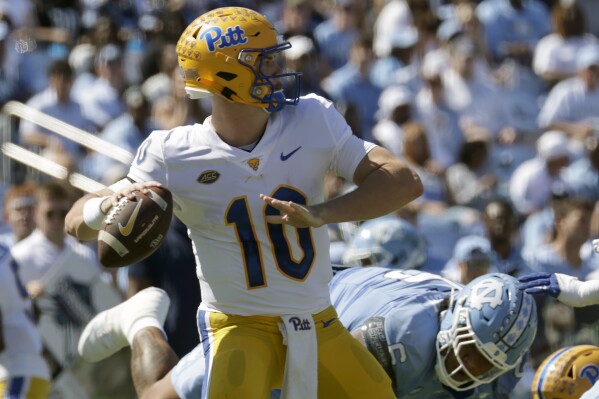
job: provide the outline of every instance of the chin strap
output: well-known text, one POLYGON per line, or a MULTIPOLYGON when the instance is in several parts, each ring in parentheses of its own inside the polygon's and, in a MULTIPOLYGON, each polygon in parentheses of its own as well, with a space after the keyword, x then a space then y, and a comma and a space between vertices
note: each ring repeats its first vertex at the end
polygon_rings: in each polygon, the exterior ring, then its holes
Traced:
POLYGON ((264 109, 270 113, 279 111, 283 109, 286 104, 286 100, 285 96, 283 92, 278 91, 264 97, 262 101, 269 105, 264 109))

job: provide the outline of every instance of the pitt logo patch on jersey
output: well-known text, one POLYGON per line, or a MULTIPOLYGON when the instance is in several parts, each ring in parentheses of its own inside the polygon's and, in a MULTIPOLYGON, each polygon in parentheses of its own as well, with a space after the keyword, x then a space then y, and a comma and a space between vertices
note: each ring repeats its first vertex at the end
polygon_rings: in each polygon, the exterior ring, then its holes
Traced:
POLYGON ((209 52, 215 52, 217 44, 220 49, 240 44, 245 44, 248 40, 245 36, 245 31, 238 25, 234 27, 228 27, 224 34, 220 27, 216 26, 211 27, 203 32, 198 39, 205 40, 209 52))
POLYGON ((197 182, 203 184, 211 184, 215 182, 220 177, 220 173, 216 171, 212 170, 208 170, 203 172, 202 172, 197 179, 197 182))
POLYGON ((255 171, 257 171, 260 165, 260 158, 251 158, 246 162, 249 167, 255 171))

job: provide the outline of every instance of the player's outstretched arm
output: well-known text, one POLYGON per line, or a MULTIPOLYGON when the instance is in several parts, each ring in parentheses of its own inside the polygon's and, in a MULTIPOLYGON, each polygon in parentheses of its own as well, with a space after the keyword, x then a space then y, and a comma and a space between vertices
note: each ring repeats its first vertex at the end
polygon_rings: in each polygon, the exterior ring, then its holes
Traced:
POLYGON ((65 226, 67 233, 81 240, 87 241, 97 239, 99 228, 95 229, 89 226, 84 219, 84 209, 88 210, 89 213, 91 205, 95 205, 94 208, 103 215, 106 215, 111 206, 112 206, 108 200, 114 193, 109 187, 96 192, 85 195, 76 201, 71 208, 65 218, 65 226), (92 201, 86 206, 87 201, 92 201))
POLYGON ((573 307, 581 307, 599 304, 599 280, 580 281, 575 277, 559 273, 548 273, 543 272, 539 273, 535 273, 523 276, 519 278, 520 284, 520 288, 531 294, 546 294, 558 299, 560 302, 573 307))
POLYGON ((80 240, 95 240, 98 236, 98 232, 101 228, 103 220, 110 209, 118 203, 121 198, 126 197, 132 200, 136 191, 146 192, 148 187, 161 187, 160 183, 154 181, 137 183, 132 183, 128 180, 124 179, 111 186, 94 193, 88 194, 76 201, 66 216, 65 221, 65 226, 67 233, 78 238, 80 240))
POLYGON ((264 195, 260 196, 268 204, 281 211, 280 215, 266 217, 269 223, 284 223, 299 227, 319 227, 326 224, 370 219, 385 215, 402 207, 420 196, 423 191, 423 186, 417 174, 408 166, 382 147, 376 147, 365 156, 358 166, 354 174, 354 183, 358 186, 356 190, 326 202, 309 206, 302 206, 289 201, 281 201, 264 195))

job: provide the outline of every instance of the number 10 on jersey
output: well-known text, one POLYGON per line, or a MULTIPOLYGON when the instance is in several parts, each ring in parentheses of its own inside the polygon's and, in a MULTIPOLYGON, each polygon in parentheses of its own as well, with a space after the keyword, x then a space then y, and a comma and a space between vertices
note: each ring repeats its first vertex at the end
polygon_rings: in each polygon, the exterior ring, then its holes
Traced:
MULTIPOLYGON (((281 273, 291 279, 301 281, 307 276, 312 266, 315 256, 313 238, 310 228, 294 228, 303 254, 300 260, 293 259, 291 248, 283 225, 266 223, 266 216, 281 214, 278 210, 269 205, 265 205, 261 219, 256 222, 266 224, 269 239, 269 243, 260 243, 257 239, 254 225, 255 221, 252 217, 246 196, 235 197, 230 203, 225 214, 226 224, 234 227, 243 257, 246 274, 246 279, 249 289, 259 288, 267 286, 263 260, 261 244, 267 245, 272 252, 278 269, 281 273)), ((276 189, 270 196, 283 201, 292 201, 303 206, 307 203, 305 195, 294 188, 283 186, 276 189)))

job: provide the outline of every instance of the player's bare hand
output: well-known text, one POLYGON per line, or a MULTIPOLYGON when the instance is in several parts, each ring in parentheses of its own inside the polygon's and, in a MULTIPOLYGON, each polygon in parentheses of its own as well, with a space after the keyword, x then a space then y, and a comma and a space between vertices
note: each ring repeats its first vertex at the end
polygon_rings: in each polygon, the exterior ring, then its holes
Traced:
POLYGON ((103 213, 107 213, 110 208, 117 205, 120 199, 126 197, 132 201, 135 197, 135 192, 140 191, 147 194, 149 187, 160 187, 163 185, 156 181, 150 181, 148 182, 144 182, 134 183, 113 194, 109 199, 104 201, 101 207, 103 213))
POLYGON ((261 194, 260 198, 269 205, 280 211, 280 215, 270 215, 266 217, 267 223, 278 224, 288 224, 292 226, 300 228, 313 227, 320 227, 325 223, 321 218, 314 215, 312 213, 308 207, 289 201, 283 201, 261 194))
POLYGON ((33 280, 26 283, 26 290, 28 294, 31 299, 36 299, 43 295, 44 291, 44 287, 42 282, 39 280, 33 280))

